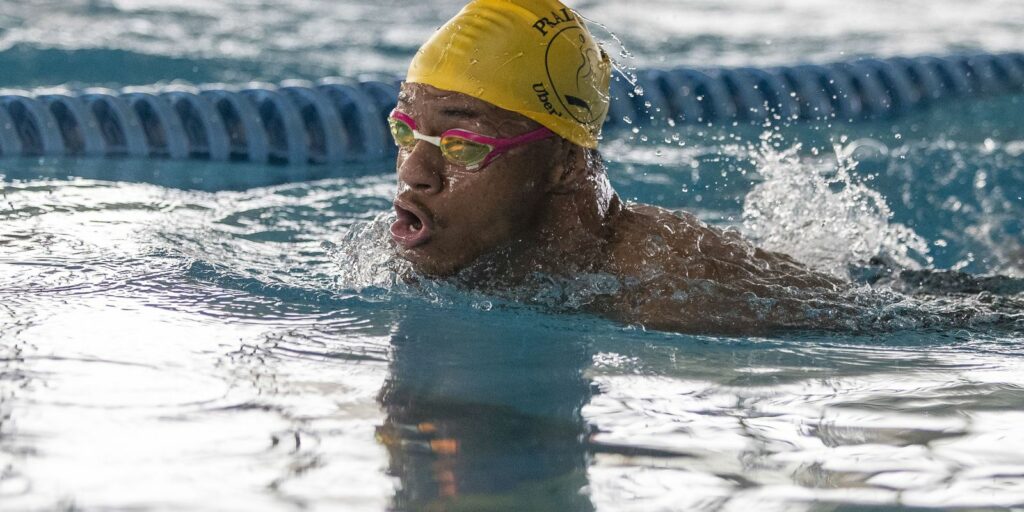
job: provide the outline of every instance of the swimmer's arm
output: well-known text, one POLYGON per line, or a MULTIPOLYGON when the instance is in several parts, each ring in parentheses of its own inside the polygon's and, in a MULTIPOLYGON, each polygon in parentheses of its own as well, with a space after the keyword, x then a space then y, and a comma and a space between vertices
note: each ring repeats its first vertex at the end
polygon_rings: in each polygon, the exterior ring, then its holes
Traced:
POLYGON ((595 304, 595 312, 605 317, 624 324, 641 327, 646 329, 693 334, 719 334, 728 335, 761 334, 767 331, 764 325, 760 325, 751 317, 745 318, 735 310, 735 305, 726 304, 709 301, 689 300, 685 290, 657 290, 648 288, 620 293, 595 304))

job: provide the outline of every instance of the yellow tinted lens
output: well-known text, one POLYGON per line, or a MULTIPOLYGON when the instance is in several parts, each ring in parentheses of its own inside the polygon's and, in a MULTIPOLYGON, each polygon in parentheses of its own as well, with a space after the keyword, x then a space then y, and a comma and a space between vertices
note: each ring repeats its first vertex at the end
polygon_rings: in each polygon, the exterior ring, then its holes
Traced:
POLYGON ((416 141, 411 127, 406 123, 400 120, 390 117, 389 122, 391 133, 397 145, 399 146, 408 148, 414 145, 416 141))
POLYGON ((475 142, 456 136, 447 136, 441 139, 441 150, 444 155, 450 162, 467 167, 472 167, 481 163, 492 150, 491 146, 475 142))

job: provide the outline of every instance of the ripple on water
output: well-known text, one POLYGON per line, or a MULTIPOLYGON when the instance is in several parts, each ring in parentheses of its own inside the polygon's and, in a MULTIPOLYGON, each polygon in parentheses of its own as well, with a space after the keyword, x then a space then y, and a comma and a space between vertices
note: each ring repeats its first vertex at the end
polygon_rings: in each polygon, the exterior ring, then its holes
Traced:
MULTIPOLYGON (((918 275, 888 274, 847 299, 883 328, 858 336, 847 333, 784 333, 768 338, 729 338, 649 332, 582 315, 556 314, 437 283, 403 286, 400 276, 407 269, 389 253, 386 235, 394 177, 384 175, 205 192, 127 183, 46 179, 4 187, 12 204, 0 241, 0 496, 13 507, 45 509, 68 496, 79 507, 199 509, 229 494, 238 509, 329 508, 384 510, 404 496, 477 483, 504 494, 467 497, 520 503, 553 489, 589 499, 599 510, 895 509, 901 506, 956 506, 981 508, 1024 504, 1024 458, 1020 406, 1024 399, 1019 291, 1012 279, 981 295, 949 273, 938 285, 918 275), (456 448, 454 455, 432 453, 429 441, 456 448), (501 487, 509 482, 531 482, 526 491, 501 487), (577 475, 552 477, 548 465, 577 475), (404 443, 386 444, 393 430, 404 443)), ((700 212, 739 219, 739 201, 754 181, 745 176, 729 180, 719 197, 694 198, 672 162, 657 171, 611 163, 642 199, 709 206, 700 212)), ((1012 233, 1014 205, 995 193, 1000 232, 1012 233)), ((894 206, 892 220, 875 209, 865 222, 879 239, 901 212, 894 206)), ((723 167, 698 165, 704 195, 714 190, 713 178, 723 167)), ((1015 184, 991 172, 982 191, 1015 184)), ((820 168, 799 158, 788 176, 820 168)), ((580 304, 586 301, 568 284, 557 292, 580 304)), ((710 161, 716 145, 694 152, 710 161)), ((833 212, 857 211, 856 200, 833 212)), ((984 165, 1013 167, 995 157, 984 165)), ((189 162, 202 172, 222 169, 189 162)), ((685 151, 670 158, 697 160, 685 151)))
POLYGON ((148 364, 81 357, 39 356, 25 357, 24 364, 31 368, 33 378, 44 381, 48 398, 36 398, 31 401, 36 404, 71 408, 129 408, 136 409, 159 408, 177 408, 211 403, 223 397, 227 391, 227 386, 223 381, 196 371, 170 367, 159 367, 148 364))
POLYGON ((597 456, 590 477, 595 503, 614 504, 628 496, 637 510, 677 500, 695 508, 722 509, 762 500, 787 508, 801 502, 889 505, 961 507, 1013 506, 1024 496, 1024 432, 1011 425, 1019 414, 1011 411, 1024 401, 1024 374, 1020 359, 949 347, 939 340, 925 345, 888 346, 859 344, 857 340, 787 343, 776 345, 717 347, 664 342, 646 347, 617 346, 615 353, 603 352, 592 372, 600 391, 582 411, 597 430, 592 439, 597 456), (670 487, 658 482, 701 481, 704 487, 670 487))

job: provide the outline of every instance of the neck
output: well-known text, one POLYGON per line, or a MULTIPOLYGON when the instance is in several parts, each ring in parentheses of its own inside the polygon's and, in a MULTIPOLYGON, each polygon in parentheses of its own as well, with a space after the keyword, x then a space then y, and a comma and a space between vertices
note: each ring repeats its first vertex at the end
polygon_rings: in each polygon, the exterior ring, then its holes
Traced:
POLYGON ((591 266, 586 258, 600 256, 609 235, 608 222, 621 208, 621 204, 604 173, 598 173, 584 181, 576 190, 566 194, 552 195, 548 204, 540 216, 536 235, 527 248, 545 256, 559 266, 579 267, 583 268, 591 266))
POLYGON ((575 191, 550 195, 540 212, 534 228, 530 234, 507 247, 481 259, 469 273, 463 275, 473 281, 511 286, 536 273, 554 276, 566 276, 595 271, 605 260, 605 251, 610 233, 609 222, 622 210, 622 205, 603 172, 586 179, 575 191))

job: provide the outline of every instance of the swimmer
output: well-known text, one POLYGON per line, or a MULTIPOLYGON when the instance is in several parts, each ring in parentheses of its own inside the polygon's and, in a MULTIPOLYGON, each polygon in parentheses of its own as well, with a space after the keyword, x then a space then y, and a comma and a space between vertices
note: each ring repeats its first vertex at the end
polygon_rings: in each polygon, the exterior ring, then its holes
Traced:
POLYGON ((734 232, 712 228, 691 215, 621 200, 611 186, 598 147, 601 127, 608 112, 611 63, 578 14, 555 0, 474 0, 423 44, 411 63, 389 123, 398 148, 397 166, 398 190, 394 203, 397 219, 390 229, 398 253, 422 275, 447 278, 491 293, 518 289, 539 275, 571 280, 580 276, 612 277, 616 284, 586 305, 588 310, 623 322, 658 329, 691 332, 756 332, 785 327, 832 327, 818 315, 807 315, 808 298, 841 292, 846 283, 808 269, 786 255, 760 250, 734 232))

